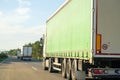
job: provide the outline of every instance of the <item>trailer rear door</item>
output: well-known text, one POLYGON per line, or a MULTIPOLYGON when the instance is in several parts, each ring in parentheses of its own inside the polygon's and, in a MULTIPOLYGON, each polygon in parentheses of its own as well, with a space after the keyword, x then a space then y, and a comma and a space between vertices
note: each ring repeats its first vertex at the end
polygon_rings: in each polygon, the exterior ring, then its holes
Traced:
POLYGON ((119 54, 120 56, 120 0, 96 0, 96 25, 97 23, 96 28, 96 54, 99 55, 107 55, 107 56, 109 55, 118 57, 119 54))

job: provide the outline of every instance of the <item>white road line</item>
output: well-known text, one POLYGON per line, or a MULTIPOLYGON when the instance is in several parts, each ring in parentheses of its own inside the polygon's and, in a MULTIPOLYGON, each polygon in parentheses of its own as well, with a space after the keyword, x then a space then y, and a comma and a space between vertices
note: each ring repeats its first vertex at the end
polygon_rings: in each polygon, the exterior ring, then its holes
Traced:
POLYGON ((42 63, 37 64, 39 63, 34 63, 35 65, 40 66, 41 64, 42 63))
POLYGON ((26 62, 25 64, 27 64, 26 62))
POLYGON ((33 70, 37 71, 37 68, 36 68, 32 66, 32 68, 33 70))

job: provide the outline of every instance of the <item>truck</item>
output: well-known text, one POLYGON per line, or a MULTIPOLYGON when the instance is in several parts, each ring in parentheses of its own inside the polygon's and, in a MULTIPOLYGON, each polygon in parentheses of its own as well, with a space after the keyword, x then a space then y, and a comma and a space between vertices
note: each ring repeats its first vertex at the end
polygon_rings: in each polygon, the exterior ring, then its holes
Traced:
POLYGON ((64 4, 51 16, 50 16, 46 22, 46 32, 44 37, 43 60, 43 69, 48 71, 51 72, 55 70, 56 70, 61 72, 62 76, 68 80, 80 80, 82 76, 84 80, 85 79, 90 78, 94 79, 115 78, 120 78, 120 26, 120 0, 66 0, 64 4), (78 75, 83 75, 81 76, 78 75))
POLYGON ((22 57, 21 59, 24 60, 31 60, 32 58, 32 47, 30 46, 23 46, 22 57))
POLYGON ((21 50, 19 50, 21 49, 17 50, 17 58, 20 59, 21 57, 21 50))

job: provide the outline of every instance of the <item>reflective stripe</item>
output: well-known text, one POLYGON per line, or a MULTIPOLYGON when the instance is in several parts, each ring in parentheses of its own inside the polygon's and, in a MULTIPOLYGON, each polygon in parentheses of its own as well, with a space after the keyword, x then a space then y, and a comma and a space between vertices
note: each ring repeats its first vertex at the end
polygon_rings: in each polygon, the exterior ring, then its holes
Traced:
POLYGON ((96 37, 96 49, 97 51, 101 51, 101 34, 97 34, 96 37))

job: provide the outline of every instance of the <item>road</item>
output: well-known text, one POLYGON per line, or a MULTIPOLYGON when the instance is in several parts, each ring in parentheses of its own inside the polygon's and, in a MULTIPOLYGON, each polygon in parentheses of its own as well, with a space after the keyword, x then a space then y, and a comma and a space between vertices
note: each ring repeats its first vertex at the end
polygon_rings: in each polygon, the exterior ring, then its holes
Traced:
MULTIPOLYGON (((15 57, 10 57, 1 63, 0 64, 0 80, 64 80, 66 79, 62 78, 61 73, 54 73, 56 72, 52 73, 47 72, 49 71, 44 71, 42 68, 42 61, 38 61, 34 60, 30 61, 22 61, 18 59, 15 57)), ((101 79, 104 80, 114 80, 112 79, 101 79)), ((113 79, 116 80, 120 80, 120 79, 113 79)), ((92 79, 88 79, 86 80, 90 80, 92 79)))
POLYGON ((55 74, 57 73, 49 73, 48 71, 44 71, 42 68, 42 62, 33 60, 31 61, 23 61, 19 60, 15 57, 10 57, 7 59, 2 63, 0 63, 0 80, 64 80, 61 76, 61 74, 59 73, 55 74))

